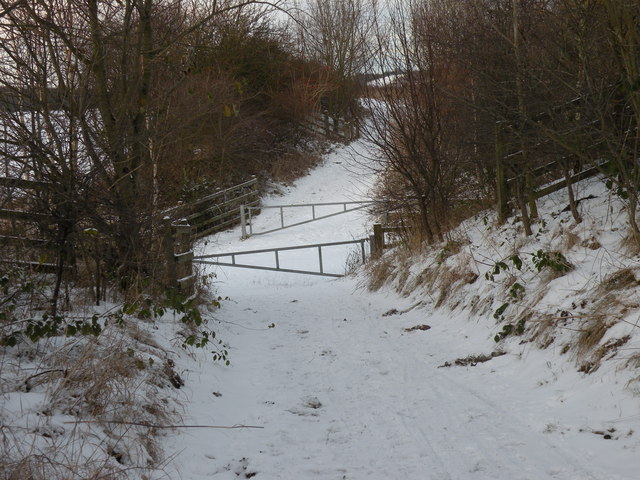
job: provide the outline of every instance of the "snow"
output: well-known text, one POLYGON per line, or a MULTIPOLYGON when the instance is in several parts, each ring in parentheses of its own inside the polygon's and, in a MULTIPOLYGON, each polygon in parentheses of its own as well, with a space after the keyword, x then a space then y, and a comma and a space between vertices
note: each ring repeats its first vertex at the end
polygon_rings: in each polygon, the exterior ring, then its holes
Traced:
MULTIPOLYGON (((206 351, 180 355, 176 367, 187 383, 180 391, 184 423, 204 428, 182 428, 164 438, 167 477, 187 480, 252 478, 279 479, 490 479, 503 480, 638 479, 640 415, 638 411, 638 383, 632 367, 624 368, 624 357, 630 357, 640 346, 635 339, 625 345, 626 354, 605 362, 591 375, 578 372, 575 356, 562 353, 562 345, 576 333, 559 331, 554 343, 545 350, 512 336, 497 345, 492 338, 501 328, 490 315, 501 303, 499 283, 482 279, 494 260, 514 253, 556 247, 565 240, 556 234, 561 227, 585 239, 596 233, 603 248, 574 247, 570 259, 576 268, 568 274, 551 280, 532 270, 520 274, 528 292, 538 288, 542 297, 535 307, 554 312, 568 308, 581 295, 595 297, 594 288, 616 268, 630 266, 630 259, 618 246, 624 232, 611 230, 622 213, 596 180, 580 183, 579 199, 593 193, 599 198, 583 202, 584 223, 572 228, 568 215, 557 211, 564 201, 556 195, 541 201, 540 213, 549 223, 533 240, 522 240, 517 224, 500 227, 484 226, 483 216, 467 221, 457 232, 470 240, 464 251, 480 281, 454 289, 444 306, 437 308, 428 287, 403 287, 396 278, 395 283, 376 292, 366 290, 364 274, 335 279, 263 271, 203 266, 205 273, 215 274, 215 293, 225 298, 212 326, 229 347, 231 366, 212 363, 206 351), (506 353, 478 365, 443 367, 445 363, 471 355, 488 354, 497 349, 506 353), (453 306, 459 299, 474 296, 491 298, 480 311, 453 306), (431 329, 407 331, 411 327, 426 324, 431 329), (206 426, 247 426, 234 429, 210 428, 206 426)), ((359 142, 337 149, 312 173, 264 200, 266 205, 367 199, 373 179, 370 171, 349 159, 366 148, 359 142)), ((200 245, 200 253, 218 253, 363 238, 369 234, 371 221, 363 210, 241 241, 239 229, 219 234, 200 245)), ((279 224, 279 211, 266 209, 255 221, 255 228, 268 229, 279 224)), ((434 262, 435 252, 407 260, 415 277, 434 262)), ((609 330, 604 340, 635 332, 635 326, 620 322, 609 330)), ((326 257, 334 270, 345 269, 348 251, 326 257)), ((297 251, 288 261, 294 266, 301 265, 310 254, 297 251)), ((291 211, 291 220, 303 220, 308 211, 291 211)), ((626 318, 636 323, 638 307, 630 307, 626 318)), ((460 255, 447 258, 443 267, 460 261, 460 255)))
POLYGON ((406 75, 402 74, 389 74, 371 81, 366 85, 373 87, 385 87, 393 85, 398 82, 402 81, 406 75))

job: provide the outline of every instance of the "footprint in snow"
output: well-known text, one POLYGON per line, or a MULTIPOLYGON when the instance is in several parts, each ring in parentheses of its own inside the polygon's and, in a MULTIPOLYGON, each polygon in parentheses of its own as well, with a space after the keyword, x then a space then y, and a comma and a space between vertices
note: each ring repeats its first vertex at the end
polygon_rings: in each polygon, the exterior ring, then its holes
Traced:
POLYGON ((302 398, 302 408, 298 407, 293 408, 286 411, 299 416, 318 416, 317 410, 321 408, 322 404, 318 398, 314 396, 308 396, 302 398))
POLYGON ((314 409, 318 409, 323 406, 322 405, 322 404, 317 397, 313 396, 303 397, 303 405, 308 408, 314 409))
MULTIPOLYGON (((239 460, 234 460, 223 467, 216 470, 212 472, 212 476, 223 475, 229 472, 233 472, 237 478, 252 478, 256 476, 257 472, 249 470, 249 461, 245 456, 239 460)), ((211 456, 206 457, 210 459, 215 459, 215 457, 211 456)))
POLYGON ((333 359, 337 356, 336 355, 331 349, 324 349, 320 352, 319 356, 323 357, 327 357, 333 359))

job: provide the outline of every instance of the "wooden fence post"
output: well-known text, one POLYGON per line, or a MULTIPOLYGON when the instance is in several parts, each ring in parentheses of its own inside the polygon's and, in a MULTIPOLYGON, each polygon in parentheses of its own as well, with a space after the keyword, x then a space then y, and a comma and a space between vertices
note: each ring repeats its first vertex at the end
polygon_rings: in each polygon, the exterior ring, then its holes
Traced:
POLYGON ((186 220, 181 220, 181 223, 172 224, 170 217, 165 217, 162 222, 163 226, 163 239, 167 278, 167 286, 170 290, 174 290, 189 296, 193 294, 195 279, 193 272, 193 260, 194 254, 191 248, 192 237, 191 234, 191 227, 186 220))
POLYGON ((173 229, 170 217, 167 216, 162 219, 163 233, 163 247, 166 265, 167 285, 170 289, 177 288, 177 271, 174 250, 174 242, 173 229))
POLYGON ((241 234, 241 239, 243 240, 247 238, 248 238, 246 227, 247 223, 246 218, 246 214, 245 205, 241 204, 239 208, 240 208, 240 212, 241 234))
MULTIPOLYGON (((251 176, 253 182, 251 188, 252 186, 252 194, 250 198, 250 202, 249 205, 254 207, 259 206, 260 194, 258 182, 258 179, 256 175, 251 176)), ((260 208, 255 209, 256 214, 260 214, 260 208)), ((249 222, 251 222, 251 216, 249 216, 249 222)))
POLYGON ((377 255, 382 255, 384 248, 384 233, 383 229, 382 224, 373 224, 373 253, 377 255))
POLYGON ((350 143, 353 139, 352 130, 352 126, 350 122, 345 121, 343 127, 343 134, 345 143, 350 143))
POLYGON ((174 225, 175 233, 175 240, 174 255, 177 275, 176 284, 177 289, 182 293, 188 296, 193 294, 195 282, 195 276, 193 272, 193 260, 194 254, 192 250, 192 231, 191 227, 187 221, 183 219, 179 224, 174 225))

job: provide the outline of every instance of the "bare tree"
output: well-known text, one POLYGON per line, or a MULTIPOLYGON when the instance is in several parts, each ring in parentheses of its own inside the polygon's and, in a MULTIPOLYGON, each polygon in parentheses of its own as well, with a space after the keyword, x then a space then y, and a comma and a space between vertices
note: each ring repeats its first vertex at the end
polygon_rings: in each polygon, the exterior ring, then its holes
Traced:
POLYGON ((144 285, 155 267, 152 257, 153 232, 158 212, 159 164, 174 161, 159 154, 167 143, 175 142, 180 132, 168 132, 162 127, 175 87, 184 81, 185 76, 180 59, 193 32, 212 27, 212 22, 221 16, 251 6, 251 1, 201 2, 197 4, 184 0, 124 0, 120 2, 104 2, 96 0, 36 0, 31 2, 2 3, 0 59, 2 91, 16 107, 2 109, 2 123, 8 133, 1 152, 20 172, 55 184, 57 197, 49 205, 59 220, 61 236, 70 237, 79 221, 106 236, 113 251, 110 269, 124 290, 144 285))
POLYGON ((0 4, 0 18, 8 14, 13 10, 22 4, 26 2, 26 0, 18 0, 10 2, 3 0, 0 4))
POLYGON ((329 115, 333 117, 334 128, 338 129, 340 117, 354 116, 358 86, 357 76, 362 73, 369 60, 369 44, 377 8, 376 0, 311 0, 296 19, 299 30, 300 47, 305 57, 321 64, 329 69, 329 81, 333 90, 325 97, 324 105, 329 115))
POLYGON ((466 132, 458 106, 450 92, 465 81, 463 71, 457 71, 454 64, 449 62, 438 31, 439 23, 448 12, 426 2, 396 2, 389 8, 386 16, 377 26, 378 57, 374 63, 397 74, 385 77, 368 91, 365 102, 371 115, 362 124, 363 135, 378 148, 379 154, 376 158, 379 168, 391 189, 384 192, 397 200, 410 200, 410 204, 416 206, 419 213, 421 231, 427 241, 442 239, 448 225, 451 208, 466 186, 464 181, 466 132))

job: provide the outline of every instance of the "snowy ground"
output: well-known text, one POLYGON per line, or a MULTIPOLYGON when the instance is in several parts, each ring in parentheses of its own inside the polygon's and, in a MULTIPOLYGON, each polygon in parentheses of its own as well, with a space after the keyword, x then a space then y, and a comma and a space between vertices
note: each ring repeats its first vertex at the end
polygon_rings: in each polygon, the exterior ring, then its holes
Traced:
MULTIPOLYGON (((231 367, 211 363, 206 355, 183 356, 178 366, 188 385, 182 389, 185 425, 246 425, 260 428, 232 429, 186 428, 164 440, 168 455, 175 454, 167 469, 168 476, 187 480, 253 478, 276 479, 391 479, 416 480, 477 479, 532 480, 555 479, 637 479, 640 465, 640 418, 638 398, 624 388, 631 375, 608 362, 592 375, 578 373, 573 363, 555 351, 510 342, 507 354, 477 365, 441 367, 444 363, 473 354, 491 353, 496 347, 486 322, 467 315, 417 306, 418 296, 401 297, 387 289, 373 294, 364 288, 362 276, 336 280, 282 273, 210 267, 216 274, 216 293, 225 297, 215 328, 229 346, 231 367), (406 331, 411 327, 427 324, 431 329, 406 331)), ((242 241, 238 229, 210 239, 202 248, 204 252, 234 251, 360 238, 368 234, 366 213, 358 212, 242 241)), ((371 179, 367 171, 351 165, 345 150, 338 150, 313 172, 280 195, 266 198, 266 204, 352 200, 364 199, 371 179)), ((265 210, 255 227, 267 228, 278 220, 276 211, 265 210)), ((344 269, 346 254, 332 256, 333 268, 344 269)), ((293 265, 306 260, 298 256, 289 260, 293 265)))

